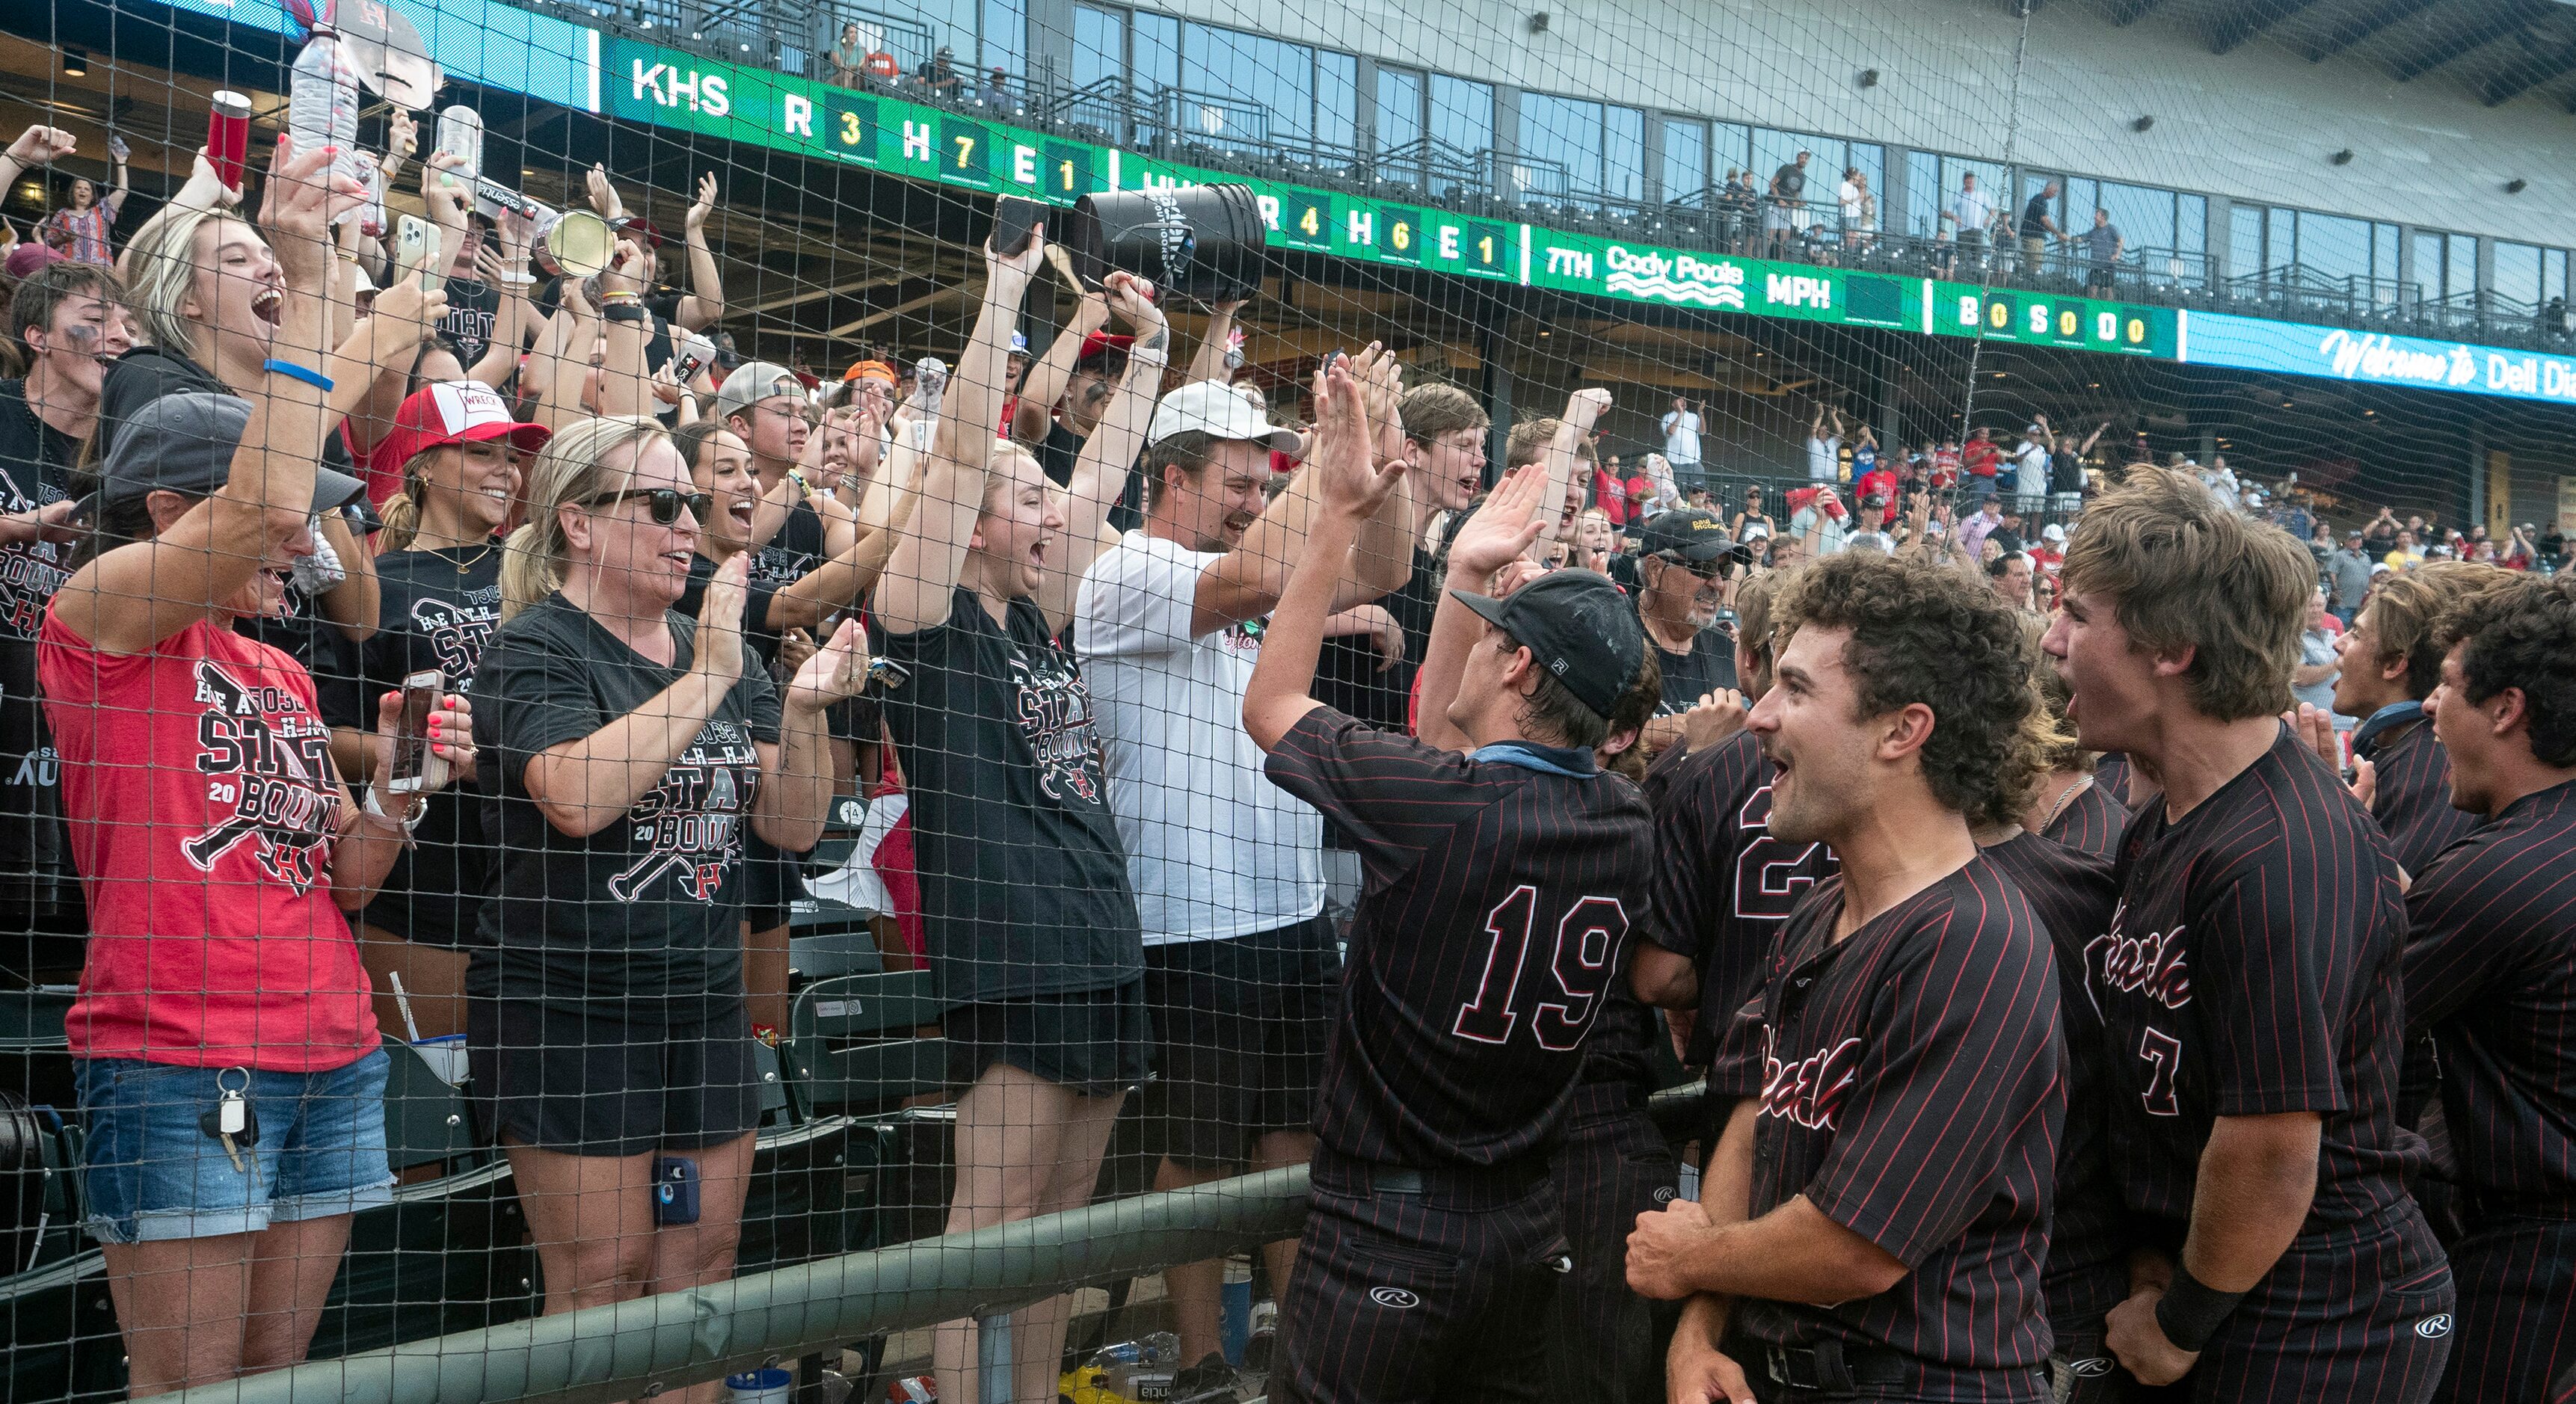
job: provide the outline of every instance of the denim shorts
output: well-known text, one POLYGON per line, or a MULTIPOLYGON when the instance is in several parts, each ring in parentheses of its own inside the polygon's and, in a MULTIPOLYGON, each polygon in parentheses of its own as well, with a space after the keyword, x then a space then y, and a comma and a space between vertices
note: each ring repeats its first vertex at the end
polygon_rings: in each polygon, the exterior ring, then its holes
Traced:
POLYGON ((261 1232, 272 1224, 345 1214, 392 1203, 384 1114, 388 1059, 380 1048, 344 1068, 306 1074, 177 1066, 122 1059, 74 1059, 78 1098, 88 1128, 82 1180, 87 1229, 102 1243, 119 1244, 261 1232), (256 1144, 241 1147, 241 1169, 201 1127, 201 1118, 218 1105, 220 1090, 245 1086, 257 1120, 256 1144))

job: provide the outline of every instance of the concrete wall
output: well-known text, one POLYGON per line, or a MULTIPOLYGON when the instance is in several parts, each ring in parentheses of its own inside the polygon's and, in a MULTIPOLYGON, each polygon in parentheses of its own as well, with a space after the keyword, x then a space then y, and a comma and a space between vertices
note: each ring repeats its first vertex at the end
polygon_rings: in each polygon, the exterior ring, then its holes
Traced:
POLYGON ((2489 110, 2443 73, 2400 86, 2369 63, 2334 58, 2318 65, 2266 40, 2214 57, 2199 34, 2155 19, 2114 29, 2091 4, 2059 3, 2037 7, 2019 80, 2019 130, 2011 130, 2021 21, 1995 0, 1347 0, 1329 6, 1275 0, 1162 0, 1150 8, 1496 83, 1729 120, 2056 168, 2083 175, 2564 246, 2576 221, 2576 123, 2554 102, 2531 96, 2489 110), (1545 33, 1529 35, 1526 17, 1543 8, 1551 17, 1545 33), (2327 158, 2348 146, 2358 159, 2338 169, 2327 158), (2515 177, 2532 183, 2517 197, 2500 188, 2515 177), (1857 85, 1862 69, 1881 72, 1876 88, 1857 85), (2141 114, 2157 119, 2145 135, 2129 130, 2141 114))

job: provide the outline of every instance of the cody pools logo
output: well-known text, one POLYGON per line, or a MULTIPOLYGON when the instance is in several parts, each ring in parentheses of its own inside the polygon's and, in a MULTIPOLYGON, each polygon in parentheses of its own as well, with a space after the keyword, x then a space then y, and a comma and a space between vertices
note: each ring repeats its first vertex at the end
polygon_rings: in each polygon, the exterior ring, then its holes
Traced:
POLYGON ((1378 1286, 1370 1290, 1369 1297, 1376 1304, 1394 1309, 1410 1309, 1420 1305, 1420 1298, 1412 1291, 1392 1286, 1378 1286))
MULTIPOLYGON (((1726 260, 1705 260, 1691 255, 1632 250, 1613 243, 1603 255, 1609 270, 1603 284, 1607 291, 1667 302, 1737 310, 1746 308, 1746 270, 1741 264, 1726 260)), ((1552 271, 1557 251, 1551 250, 1552 271)))

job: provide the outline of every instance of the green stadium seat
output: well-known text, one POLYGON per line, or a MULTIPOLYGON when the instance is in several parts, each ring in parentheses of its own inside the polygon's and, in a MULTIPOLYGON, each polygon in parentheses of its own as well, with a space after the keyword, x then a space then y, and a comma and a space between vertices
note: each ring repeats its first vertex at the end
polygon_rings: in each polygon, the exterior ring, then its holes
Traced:
POLYGON ((841 976, 817 981, 794 996, 786 1051, 792 1090, 802 1115, 864 1115, 898 1109, 904 1099, 946 1088, 945 1040, 915 1036, 920 1027, 937 1023, 944 1012, 928 970, 841 976))
POLYGON ((877 974, 884 968, 872 928, 863 925, 851 930, 790 935, 790 970, 800 980, 811 982, 844 976, 877 974))
POLYGON ((389 1061, 385 1109, 387 1151, 390 1167, 397 1173, 419 1165, 480 1159, 480 1145, 462 1094, 437 1075, 419 1053, 407 1045, 389 1039, 383 1045, 389 1061))

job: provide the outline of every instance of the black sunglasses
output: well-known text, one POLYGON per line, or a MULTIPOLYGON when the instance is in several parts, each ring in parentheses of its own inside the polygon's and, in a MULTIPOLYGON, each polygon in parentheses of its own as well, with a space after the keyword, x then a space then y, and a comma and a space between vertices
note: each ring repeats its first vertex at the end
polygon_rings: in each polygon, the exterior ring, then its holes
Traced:
POLYGON ((709 519, 713 500, 712 493, 685 493, 669 488, 633 489, 592 499, 586 505, 594 508, 612 505, 640 497, 648 500, 650 518, 657 525, 668 526, 676 522, 682 508, 686 507, 697 521, 702 523, 709 519))

